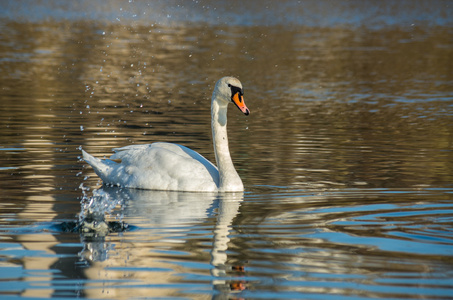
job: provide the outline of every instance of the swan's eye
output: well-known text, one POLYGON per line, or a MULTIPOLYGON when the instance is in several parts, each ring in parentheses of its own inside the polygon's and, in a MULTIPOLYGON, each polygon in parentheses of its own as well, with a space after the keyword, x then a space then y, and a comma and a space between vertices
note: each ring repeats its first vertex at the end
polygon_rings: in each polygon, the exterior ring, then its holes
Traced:
POLYGON ((243 92, 242 88, 237 87, 230 84, 227 85, 230 87, 231 91, 232 98, 235 94, 239 93, 240 96, 244 95, 243 94, 243 92))

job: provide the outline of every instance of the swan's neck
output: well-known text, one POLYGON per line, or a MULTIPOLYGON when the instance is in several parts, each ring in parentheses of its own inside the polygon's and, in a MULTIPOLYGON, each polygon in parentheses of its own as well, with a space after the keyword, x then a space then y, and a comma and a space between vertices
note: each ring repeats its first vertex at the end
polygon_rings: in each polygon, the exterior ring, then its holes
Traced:
POLYGON ((212 129, 214 148, 217 166, 219 171, 219 191, 243 191, 243 185, 241 180, 235 169, 230 155, 227 134, 227 107, 228 103, 224 103, 216 100, 216 96, 214 93, 212 100, 212 106, 211 110, 212 116, 212 129))

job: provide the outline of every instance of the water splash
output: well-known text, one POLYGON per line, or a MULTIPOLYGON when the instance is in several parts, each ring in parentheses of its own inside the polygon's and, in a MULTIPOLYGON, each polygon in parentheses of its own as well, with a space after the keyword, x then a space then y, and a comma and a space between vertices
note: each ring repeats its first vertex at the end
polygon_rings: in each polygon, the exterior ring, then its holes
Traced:
POLYGON ((128 199, 124 199, 120 197, 116 197, 114 198, 108 193, 101 188, 99 189, 93 190, 92 195, 88 196, 88 191, 90 191, 90 188, 86 187, 82 184, 78 187, 82 190, 81 209, 78 219, 80 223, 86 222, 87 219, 92 219, 101 222, 105 222, 105 216, 113 216, 121 222, 123 218, 122 210, 124 206, 128 199), (114 211, 118 206, 120 209, 120 213, 116 213, 116 215, 114 211))
MULTIPOLYGON (((91 238, 104 237, 110 233, 115 232, 122 232, 130 229, 130 226, 123 221, 123 211, 128 199, 121 197, 115 197, 103 190, 103 188, 93 190, 91 197, 89 194, 90 188, 81 183, 79 188, 82 192, 82 197, 80 202, 81 208, 76 221, 68 222, 64 222, 55 227, 64 232, 77 232, 82 234, 84 238, 91 238), (106 218, 115 218, 115 221, 107 221, 106 218)), ((117 189, 117 194, 121 193, 121 189, 117 189)))

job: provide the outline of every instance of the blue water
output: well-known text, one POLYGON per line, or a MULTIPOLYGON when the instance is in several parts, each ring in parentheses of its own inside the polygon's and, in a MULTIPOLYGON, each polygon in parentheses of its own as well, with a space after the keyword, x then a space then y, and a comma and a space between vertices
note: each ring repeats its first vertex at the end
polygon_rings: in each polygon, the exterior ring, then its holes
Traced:
POLYGON ((150 2, 142 1, 89 1, 85 0, 69 3, 51 0, 38 2, 31 0, 27 1, 3 1, 0 15, 2 19, 37 22, 44 20, 60 21, 67 20, 76 22, 86 20, 120 24, 138 24, 148 26, 196 25, 203 24, 229 26, 288 26, 335 27, 344 26, 378 28, 397 26, 409 30, 413 26, 452 26, 453 7, 449 1, 381 1, 377 4, 373 1, 343 1, 339 2, 310 0, 306 1, 227 1, 154 1, 150 2))

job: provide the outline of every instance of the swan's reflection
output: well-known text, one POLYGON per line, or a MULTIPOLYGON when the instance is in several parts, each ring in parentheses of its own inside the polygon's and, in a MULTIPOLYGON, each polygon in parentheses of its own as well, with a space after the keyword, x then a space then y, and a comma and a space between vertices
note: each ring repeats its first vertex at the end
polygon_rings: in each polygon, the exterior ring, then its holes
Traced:
MULTIPOLYGON (((112 252, 112 245, 106 241, 105 233, 112 232, 111 225, 124 220, 128 224, 138 228, 129 234, 140 233, 142 229, 146 231, 148 241, 166 239, 162 233, 162 228, 177 228, 180 242, 187 243, 187 237, 197 224, 203 223, 209 218, 217 218, 213 230, 213 239, 211 251, 211 275, 215 278, 213 282, 214 288, 223 292, 231 286, 239 286, 235 283, 227 279, 227 251, 230 240, 229 233, 232 228, 232 222, 238 213, 243 197, 243 193, 196 193, 142 190, 111 187, 104 187, 93 191, 93 196, 88 199, 83 206, 82 218, 94 219, 96 225, 104 229, 106 225, 110 230, 101 231, 97 234, 83 235, 84 249, 81 253, 82 258, 90 265, 86 272, 88 277, 95 277, 100 275, 99 269, 103 269, 107 266, 120 266, 120 262, 108 256, 112 252), (102 217, 106 215, 112 215, 121 221, 113 222, 106 222, 102 217), (104 226, 99 225, 104 222, 104 226)), ((141 261, 140 267, 162 268, 161 261, 149 260, 149 244, 139 250, 138 242, 134 242, 138 248, 135 252, 128 249, 128 265, 134 265, 134 261, 141 261), (145 249, 148 253, 143 252, 145 249)), ((120 247, 115 246, 117 252, 130 246, 126 244, 120 247)), ((155 272, 153 278, 149 278, 150 282, 156 283, 155 272)), ((170 275, 160 276, 162 280, 170 275)), ((92 226, 87 232, 93 233, 92 226)), ((141 280, 148 281, 141 276, 141 280)), ((118 289, 115 293, 122 293, 118 289)))

